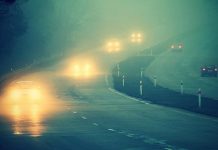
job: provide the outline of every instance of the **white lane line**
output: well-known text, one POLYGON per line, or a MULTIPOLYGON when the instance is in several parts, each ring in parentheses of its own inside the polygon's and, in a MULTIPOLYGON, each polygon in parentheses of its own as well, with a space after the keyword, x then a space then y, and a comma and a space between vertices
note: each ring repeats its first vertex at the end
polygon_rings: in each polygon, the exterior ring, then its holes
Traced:
POLYGON ((149 105, 151 103, 144 101, 140 101, 139 99, 139 102, 144 104, 149 105))
POLYGON ((134 134, 129 133, 129 134, 126 135, 126 136, 131 138, 134 137, 134 134))
POLYGON ((213 117, 207 116, 202 114, 198 114, 193 112, 189 112, 185 110, 179 110, 181 109, 171 107, 171 108, 160 105, 154 104, 151 105, 149 102, 144 101, 131 97, 128 96, 115 90, 111 88, 108 88, 110 91, 114 93, 127 98, 138 102, 143 103, 147 105, 149 105, 149 104, 153 107, 159 107, 166 108, 170 109, 170 110, 175 112, 178 113, 191 117, 197 117, 201 119, 209 120, 211 121, 218 122, 218 119, 217 119, 213 117))
POLYGON ((108 131, 115 132, 117 130, 113 129, 107 129, 108 131))
POLYGON ((140 100, 136 98, 131 97, 126 95, 111 88, 109 86, 108 76, 106 73, 105 78, 105 82, 107 86, 108 87, 109 87, 108 89, 112 92, 125 97, 134 101, 140 102, 146 104, 150 104, 150 103, 140 100))
MULTIPOLYGON (((177 108, 171 108, 172 111, 182 114, 186 115, 190 117, 197 117, 203 119, 212 121, 217 122, 218 122, 218 119, 212 117, 201 115, 203 114, 198 114, 190 112, 189 114, 189 112, 185 112, 185 109, 184 111, 180 110, 182 111, 175 109, 177 108)), ((108 77, 109 76, 105 75, 105 81, 109 88, 107 89, 110 91, 121 96, 125 97, 134 101, 135 101, 146 104, 147 105, 148 105, 151 103, 143 101, 136 98, 131 97, 117 91, 109 87, 108 81, 108 77)), ((161 107, 165 108, 167 107, 159 105, 153 104, 151 105, 154 107, 161 107)))
POLYGON ((136 98, 130 97, 126 95, 115 90, 111 88, 108 88, 110 91, 114 93, 127 98, 135 101, 141 101, 137 99, 136 98))
POLYGON ((108 88, 110 91, 114 93, 124 97, 132 100, 138 102, 145 104, 148 104, 146 105, 150 104, 150 103, 142 100, 131 97, 117 91, 111 88, 108 88))
POLYGON ((94 126, 100 126, 96 123, 93 123, 94 126))
POLYGON ((85 116, 81 116, 82 119, 86 120, 87 118, 85 116))
POLYGON ((166 147, 168 148, 164 148, 164 150, 172 150, 174 149, 170 148, 166 147))

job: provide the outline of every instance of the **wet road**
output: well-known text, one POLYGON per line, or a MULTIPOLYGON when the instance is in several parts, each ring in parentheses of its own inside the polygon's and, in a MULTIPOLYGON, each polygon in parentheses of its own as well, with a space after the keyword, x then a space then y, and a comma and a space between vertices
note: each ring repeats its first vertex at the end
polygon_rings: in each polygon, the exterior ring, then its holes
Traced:
POLYGON ((0 122, 0 150, 19 149, 41 149, 45 150, 56 149, 68 150, 73 149, 79 150, 80 149, 101 149, 106 150, 137 149, 137 150, 144 149, 161 149, 165 150, 174 149, 218 149, 217 138, 218 140, 218 121, 217 119, 176 109, 159 106, 151 104, 135 99, 126 96, 118 93, 109 87, 106 75, 102 75, 92 81, 84 80, 79 80, 69 79, 58 76, 48 77, 57 91, 55 96, 61 103, 50 102, 44 109, 37 106, 29 106, 29 110, 24 110, 18 107, 11 110, 14 114, 18 114, 13 119, 1 115, 0 122), (49 116, 45 110, 54 106, 63 108, 49 116), (21 111, 28 112, 29 118, 22 115, 21 111))

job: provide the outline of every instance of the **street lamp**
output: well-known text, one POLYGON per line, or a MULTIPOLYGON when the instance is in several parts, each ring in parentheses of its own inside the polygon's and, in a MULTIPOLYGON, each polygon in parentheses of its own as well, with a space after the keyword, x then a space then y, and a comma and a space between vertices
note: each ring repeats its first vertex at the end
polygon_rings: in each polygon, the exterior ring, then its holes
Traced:
POLYGON ((141 33, 139 32, 134 32, 136 33, 132 33, 131 38, 131 42, 134 43, 141 43, 143 38, 141 33))

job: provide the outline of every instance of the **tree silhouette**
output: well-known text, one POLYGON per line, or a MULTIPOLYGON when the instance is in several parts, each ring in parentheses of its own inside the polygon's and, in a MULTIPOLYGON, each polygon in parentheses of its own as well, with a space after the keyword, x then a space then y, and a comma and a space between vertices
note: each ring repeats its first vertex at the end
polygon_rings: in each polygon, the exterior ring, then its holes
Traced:
POLYGON ((0 68, 0 72, 2 69, 5 70, 1 67, 10 68, 6 66, 10 63, 10 57, 13 51, 13 47, 15 39, 19 36, 20 36, 26 31, 27 25, 26 21, 24 19, 22 11, 18 3, 14 3, 17 1, 15 0, 0 0, 0 59, 2 64, 5 64, 5 66, 1 66, 0 68))

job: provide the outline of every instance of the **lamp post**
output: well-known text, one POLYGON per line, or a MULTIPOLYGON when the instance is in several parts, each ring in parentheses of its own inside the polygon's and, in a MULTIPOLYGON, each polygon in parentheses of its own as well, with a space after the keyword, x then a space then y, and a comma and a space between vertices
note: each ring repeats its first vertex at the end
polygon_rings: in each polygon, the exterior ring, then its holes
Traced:
POLYGON ((117 64, 117 76, 120 77, 120 66, 121 65, 117 64))

